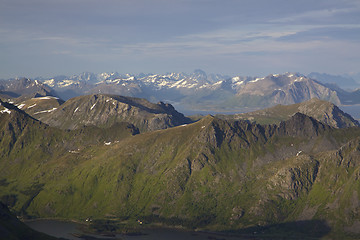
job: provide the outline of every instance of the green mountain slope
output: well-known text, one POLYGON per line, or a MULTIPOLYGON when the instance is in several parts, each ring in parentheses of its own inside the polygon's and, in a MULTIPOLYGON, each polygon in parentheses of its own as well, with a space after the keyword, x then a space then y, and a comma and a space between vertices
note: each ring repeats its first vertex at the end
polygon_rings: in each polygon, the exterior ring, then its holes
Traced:
MULTIPOLYGON (((126 137, 118 141, 104 144, 89 143, 70 151, 57 141, 74 138, 76 131, 64 131, 47 127, 41 130, 40 123, 33 124, 39 129, 15 132, 15 141, 10 149, 4 150, 0 162, 0 197, 19 214, 32 217, 50 217, 83 220, 89 218, 115 221, 120 230, 122 225, 135 226, 137 218, 147 223, 161 222, 170 225, 181 225, 193 228, 217 230, 261 229, 271 235, 271 226, 302 221, 320 221, 322 228, 310 230, 320 234, 330 231, 358 235, 357 229, 359 216, 358 194, 360 190, 357 181, 359 170, 360 128, 335 129, 299 113, 278 125, 259 125, 241 121, 225 121, 209 116, 195 123, 126 137), (20 145, 20 135, 32 144, 39 138, 45 148, 28 145, 27 141, 20 145), (50 134, 46 142, 34 134, 50 134)), ((3 128, 8 126, 8 121, 1 115, 3 128)), ((86 134, 77 139, 93 138, 86 134)), ((1 150, 6 145, 0 142, 1 150)))

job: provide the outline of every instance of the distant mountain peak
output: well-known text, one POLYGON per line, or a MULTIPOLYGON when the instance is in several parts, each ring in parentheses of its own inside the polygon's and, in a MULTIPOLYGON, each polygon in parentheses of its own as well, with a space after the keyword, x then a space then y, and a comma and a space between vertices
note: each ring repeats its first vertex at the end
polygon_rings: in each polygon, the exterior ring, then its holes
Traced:
POLYGON ((360 126, 359 122, 354 119, 349 114, 345 113, 335 105, 333 103, 315 98, 310 99, 310 100, 300 103, 288 105, 277 105, 273 107, 263 109, 252 112, 234 115, 233 118, 238 119, 242 119, 246 120, 255 121, 262 124, 277 124, 281 121, 285 121, 297 113, 301 113, 311 117, 317 120, 334 128, 344 128, 351 127, 360 126))
MULTIPOLYGON (((218 111, 238 109, 245 107, 253 107, 260 108, 274 106, 278 104, 288 105, 305 101, 315 97, 332 102, 337 105, 344 104, 354 104, 360 102, 360 91, 348 92, 328 83, 324 84, 320 81, 296 72, 289 72, 277 74, 270 74, 264 77, 229 76, 218 74, 207 74, 200 68, 189 74, 172 72, 164 74, 149 73, 145 74, 121 74, 114 72, 96 74, 86 72, 68 77, 60 76, 48 79, 23 80, 23 85, 31 82, 36 87, 46 89, 54 92, 47 92, 43 90, 37 95, 57 95, 66 100, 77 96, 97 93, 118 95, 143 98, 147 98, 154 102, 165 100, 184 106, 188 110, 205 110, 218 111)), ((8 90, 6 84, 0 84, 3 95, 14 97, 23 95, 24 91, 13 92, 8 90)))

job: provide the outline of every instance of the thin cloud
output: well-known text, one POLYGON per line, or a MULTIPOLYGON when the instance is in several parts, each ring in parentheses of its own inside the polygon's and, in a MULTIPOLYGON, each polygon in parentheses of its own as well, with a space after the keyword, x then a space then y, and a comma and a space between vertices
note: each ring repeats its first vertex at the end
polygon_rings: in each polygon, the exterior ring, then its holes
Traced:
POLYGON ((360 5, 357 3, 353 3, 352 7, 340 8, 330 8, 301 12, 298 14, 293 14, 290 16, 275 19, 269 20, 269 23, 286 23, 288 24, 293 23, 298 24, 302 24, 305 22, 312 22, 312 24, 324 24, 324 21, 328 21, 332 23, 335 19, 339 22, 339 18, 336 18, 339 15, 348 14, 355 15, 359 14, 360 9, 359 8, 360 5))

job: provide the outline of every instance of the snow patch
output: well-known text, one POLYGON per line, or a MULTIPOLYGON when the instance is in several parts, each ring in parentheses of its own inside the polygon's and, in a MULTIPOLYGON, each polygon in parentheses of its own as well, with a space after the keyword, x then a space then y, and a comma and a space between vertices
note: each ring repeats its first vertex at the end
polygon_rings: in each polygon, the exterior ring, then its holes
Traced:
POLYGON ((26 104, 21 104, 17 106, 18 109, 22 109, 25 105, 26 104))
POLYGON ((108 146, 111 145, 111 142, 104 142, 104 145, 108 146))
POLYGON ((262 78, 257 78, 254 80, 248 82, 253 83, 254 83, 264 79, 264 77, 262 78))
POLYGON ((220 85, 225 81, 220 80, 222 81, 219 81, 213 84, 214 86, 219 85, 220 85))
POLYGON ((66 87, 70 86, 74 84, 76 84, 76 82, 72 80, 63 80, 62 82, 58 83, 58 87, 66 87))
POLYGON ((44 84, 49 85, 47 86, 54 87, 55 85, 55 80, 53 79, 48 80, 44 81, 44 84))
POLYGON ((55 99, 59 99, 59 98, 51 96, 48 96, 44 97, 40 97, 35 99, 44 100, 55 99))
POLYGON ((34 115, 43 113, 47 113, 55 111, 57 108, 53 108, 53 109, 41 111, 34 113, 34 115))
POLYGON ((36 106, 36 103, 32 105, 28 107, 27 108, 27 109, 32 108, 36 106))
POLYGON ((78 107, 77 107, 74 111, 75 114, 78 110, 80 108, 78 107))
POLYGON ((7 108, 5 106, 4 110, 1 110, 0 113, 6 113, 11 114, 11 111, 7 108))
POLYGON ((234 85, 240 85, 244 84, 244 81, 238 81, 240 82, 235 82, 234 85))
POLYGON ((94 103, 90 109, 91 110, 95 107, 96 103, 94 103))
POLYGON ((297 78, 292 82, 299 82, 304 81, 304 77, 299 77, 301 78, 297 78))

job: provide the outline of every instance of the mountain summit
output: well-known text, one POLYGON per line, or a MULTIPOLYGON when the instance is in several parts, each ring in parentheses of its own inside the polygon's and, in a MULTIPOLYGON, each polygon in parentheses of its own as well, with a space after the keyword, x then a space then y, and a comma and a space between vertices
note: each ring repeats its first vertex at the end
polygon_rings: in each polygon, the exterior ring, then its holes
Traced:
POLYGON ((161 102, 155 104, 143 99, 113 95, 95 94, 91 95, 82 96, 70 99, 53 111, 48 113, 45 117, 44 114, 41 119, 43 121, 51 126, 58 127, 65 129, 76 129, 85 125, 92 125, 105 127, 113 125, 116 122, 130 122, 140 129, 141 132, 162 129, 189 123, 191 121, 180 113, 176 111, 172 105, 161 102))
POLYGON ((355 120, 352 116, 344 112, 331 102, 321 100, 314 98, 304 102, 288 105, 277 105, 273 107, 251 112, 232 115, 219 115, 219 117, 226 119, 240 119, 245 120, 254 121, 261 124, 277 124, 281 121, 285 121, 298 112, 305 114, 312 117, 318 121, 331 126, 335 128, 344 128, 349 127, 360 126, 359 122, 355 120))
POLYGON ((285 104, 283 105, 298 103, 314 98, 325 100, 338 104, 341 102, 336 92, 330 89, 317 81, 295 73, 287 73, 285 74, 273 74, 263 78, 257 78, 244 85, 236 94, 238 102, 245 106, 259 107, 260 106, 271 106, 279 104, 285 104))

